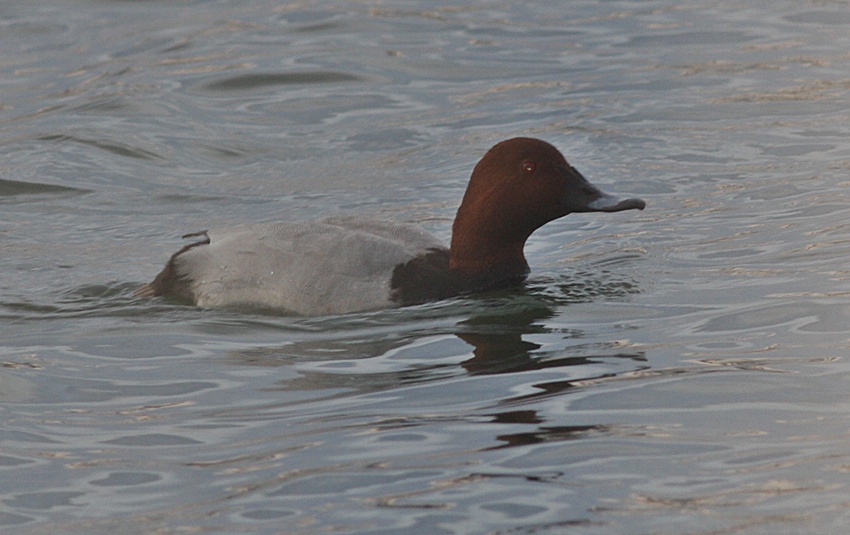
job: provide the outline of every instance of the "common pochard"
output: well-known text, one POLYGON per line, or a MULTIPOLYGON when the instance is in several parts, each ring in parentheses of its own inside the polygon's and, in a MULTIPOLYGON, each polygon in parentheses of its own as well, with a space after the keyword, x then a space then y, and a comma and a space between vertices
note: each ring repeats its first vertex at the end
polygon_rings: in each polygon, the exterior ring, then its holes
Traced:
POLYGON ((526 240, 540 226, 574 212, 615 212, 646 207, 643 200, 636 198, 621 199, 602 192, 588 181, 550 144, 534 138, 513 138, 494 145, 476 165, 454 221, 450 247, 446 248, 438 239, 415 226, 357 217, 333 217, 317 221, 261 223, 200 232, 184 236, 197 239, 174 254, 156 278, 136 292, 136 296, 168 296, 204 307, 242 306, 278 309, 301 315, 336 314, 406 305, 520 284, 530 272, 523 250, 526 240))

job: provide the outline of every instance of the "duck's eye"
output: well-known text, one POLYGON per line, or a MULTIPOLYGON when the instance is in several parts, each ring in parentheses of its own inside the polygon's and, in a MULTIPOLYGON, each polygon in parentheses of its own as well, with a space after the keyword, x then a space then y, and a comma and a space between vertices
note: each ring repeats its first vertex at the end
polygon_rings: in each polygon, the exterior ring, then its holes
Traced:
POLYGON ((530 161, 526 161, 522 163, 522 169, 529 174, 534 172, 536 169, 536 165, 534 162, 530 161))

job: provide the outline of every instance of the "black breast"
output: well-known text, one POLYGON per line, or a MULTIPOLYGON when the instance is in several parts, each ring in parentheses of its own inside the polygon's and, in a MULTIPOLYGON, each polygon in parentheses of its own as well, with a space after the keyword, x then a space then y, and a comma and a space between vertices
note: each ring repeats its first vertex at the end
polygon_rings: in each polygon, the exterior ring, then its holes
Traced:
POLYGON ((432 248, 406 262, 395 267, 391 279, 391 300, 402 305, 409 305, 444 299, 463 294, 513 286, 519 284, 525 279, 526 273, 509 275, 496 271, 484 273, 473 276, 455 272, 449 268, 450 253, 448 249, 432 248))

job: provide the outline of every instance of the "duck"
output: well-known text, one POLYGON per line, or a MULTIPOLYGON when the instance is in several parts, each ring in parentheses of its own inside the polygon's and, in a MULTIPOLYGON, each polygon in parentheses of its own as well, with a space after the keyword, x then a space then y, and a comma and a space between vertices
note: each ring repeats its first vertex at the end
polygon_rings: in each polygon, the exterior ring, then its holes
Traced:
POLYGON ((314 221, 256 223, 186 234, 193 240, 171 256, 161 273, 134 293, 138 297, 163 297, 202 307, 241 307, 270 309, 303 316, 330 315, 405 306, 520 285, 531 272, 523 250, 530 235, 543 225, 572 213, 643 210, 647 204, 641 198, 621 198, 604 192, 592 184, 552 144, 536 138, 518 137, 499 142, 487 151, 475 166, 453 222, 449 246, 416 225, 352 216, 334 216, 314 221))

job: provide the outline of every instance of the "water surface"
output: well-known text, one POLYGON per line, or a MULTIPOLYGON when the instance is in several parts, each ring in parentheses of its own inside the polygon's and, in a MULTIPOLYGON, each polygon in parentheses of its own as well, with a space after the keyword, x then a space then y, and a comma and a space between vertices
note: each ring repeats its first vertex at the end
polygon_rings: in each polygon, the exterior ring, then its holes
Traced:
POLYGON ((850 110, 848 11, 842 2, 645 1, 507 2, 477 0, 449 6, 437 2, 81 1, 37 2, 0 7, 0 152, 0 529, 18 533, 602 533, 842 533, 848 522, 848 350, 850 110), (234 223, 356 212, 421 224, 445 240, 473 164, 496 141, 521 134, 547 139, 597 185, 649 201, 645 212, 572 215, 537 232, 526 249, 533 273, 524 288, 394 310, 318 318, 202 309, 131 297, 133 290, 156 274, 187 232, 234 223))

